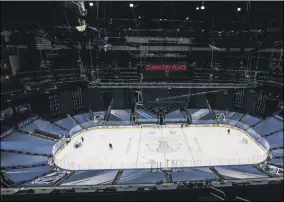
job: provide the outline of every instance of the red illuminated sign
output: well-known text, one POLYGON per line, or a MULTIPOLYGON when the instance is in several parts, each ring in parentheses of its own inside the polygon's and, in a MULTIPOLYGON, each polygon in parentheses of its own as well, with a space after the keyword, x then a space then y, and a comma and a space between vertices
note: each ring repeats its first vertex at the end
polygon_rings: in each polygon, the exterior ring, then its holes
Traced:
POLYGON ((162 71, 166 70, 173 71, 186 71, 187 69, 187 65, 152 65, 148 64, 147 66, 146 64, 146 70, 149 71, 153 70, 158 71, 162 71))

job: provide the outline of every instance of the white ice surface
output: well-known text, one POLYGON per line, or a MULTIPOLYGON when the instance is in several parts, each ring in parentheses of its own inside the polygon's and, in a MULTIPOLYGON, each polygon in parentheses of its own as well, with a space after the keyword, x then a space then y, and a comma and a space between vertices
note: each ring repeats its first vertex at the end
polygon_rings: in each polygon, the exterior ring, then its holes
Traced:
POLYGON ((227 134, 227 127, 222 127, 210 126, 198 127, 190 126, 192 127, 182 128, 178 127, 174 128, 126 128, 104 129, 96 129, 91 131, 87 131, 74 137, 55 157, 55 163, 60 167, 65 169, 74 170, 105 169, 125 169, 148 168, 183 167, 212 166, 228 165, 253 164, 259 163, 265 160, 267 156, 266 151, 251 139, 247 137, 247 134, 243 131, 231 128, 231 133, 227 134), (81 136, 85 139, 81 147, 74 149, 74 143, 81 140, 81 136), (246 145, 241 143, 243 138, 247 138, 248 142, 246 145), (109 143, 113 144, 113 149, 109 149, 109 143))

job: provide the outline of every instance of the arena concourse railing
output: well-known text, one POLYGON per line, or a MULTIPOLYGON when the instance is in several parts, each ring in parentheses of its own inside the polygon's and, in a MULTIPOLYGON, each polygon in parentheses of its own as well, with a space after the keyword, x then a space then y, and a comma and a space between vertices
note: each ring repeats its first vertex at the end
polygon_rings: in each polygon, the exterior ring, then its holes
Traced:
MULTIPOLYGON (((249 158, 229 158, 225 159, 215 158, 217 159, 212 158, 209 160, 201 160, 195 159, 195 161, 190 163, 191 167, 213 166, 229 165, 243 165, 260 163, 265 161, 269 155, 270 147, 267 141, 246 124, 239 122, 235 120, 226 120, 226 122, 221 124, 216 124, 214 120, 195 120, 192 125, 204 126, 227 127, 229 126, 247 133, 249 138, 257 144, 263 149, 265 154, 257 156, 253 156, 249 158)), ((54 163, 60 168, 64 168, 68 167, 71 170, 89 170, 90 166, 85 167, 77 165, 73 162, 67 162, 63 160, 57 160, 56 157, 57 152, 61 150, 67 143, 68 138, 72 139, 72 137, 80 134, 83 132, 100 128, 118 128, 141 127, 137 125, 129 125, 129 121, 109 121, 107 126, 101 126, 100 123, 91 122, 81 123, 81 126, 79 125, 76 126, 69 131, 69 134, 67 134, 58 141, 54 146, 52 150, 53 158, 54 163)), ((156 125, 156 127, 177 127, 177 124, 171 124, 162 126, 156 125)), ((136 169, 134 161, 131 167, 129 164, 124 166, 130 169, 136 169)), ((101 164, 101 169, 112 167, 108 162, 108 165, 101 164)), ((144 168, 154 169, 157 167, 149 164, 144 168)), ((185 166, 176 164, 175 167, 183 167, 185 166)), ((149 124, 148 127, 154 127, 154 124, 149 124)), ((124 167, 123 162, 121 167, 124 167)))

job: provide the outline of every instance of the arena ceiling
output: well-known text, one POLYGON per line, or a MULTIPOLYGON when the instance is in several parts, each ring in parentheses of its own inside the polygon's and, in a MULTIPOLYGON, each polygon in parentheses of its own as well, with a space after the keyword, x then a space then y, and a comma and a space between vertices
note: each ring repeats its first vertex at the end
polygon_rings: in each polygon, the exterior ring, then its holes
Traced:
MULTIPOLYGON (((94 2, 92 7, 85 1, 87 15, 79 16, 78 7, 70 6, 71 2, 1 2, 1 31, 14 30, 13 37, 9 45, 1 56, 8 58, 12 55, 20 54, 21 65, 20 72, 45 71, 36 76, 36 83, 42 80, 45 75, 48 80, 52 70, 70 69, 70 74, 74 74, 76 78, 80 77, 78 62, 78 41, 87 49, 81 51, 81 57, 85 67, 92 67, 98 64, 102 68, 108 68, 110 63, 118 63, 120 68, 127 68, 130 61, 133 66, 142 62, 162 63, 181 63, 196 64, 200 71, 194 71, 194 77, 198 80, 207 81, 210 73, 213 73, 216 79, 224 78, 224 82, 237 77, 235 69, 247 67, 251 70, 266 71, 261 80, 272 80, 267 78, 268 72, 280 63, 283 44, 283 2, 164 2, 133 2, 133 7, 129 7, 131 2, 106 1, 101 3, 94 2), (79 25, 78 18, 84 19, 89 29, 95 29, 99 31, 88 31, 85 36, 75 28, 79 25), (152 41, 144 44, 136 42, 145 37, 154 37, 168 40, 152 41), (102 38, 108 36, 108 43, 112 45, 112 50, 104 51, 105 42, 102 38), (154 49, 147 54, 142 53, 142 46, 154 49), (52 62, 53 69, 43 69, 40 65, 48 66, 52 62), (179 40, 184 42, 179 44, 170 44, 169 39, 172 43, 179 40), (211 51, 215 47, 213 59, 211 51), (201 9, 202 4, 206 9, 201 9), (241 11, 236 10, 241 7, 241 11), (185 42, 188 38, 189 42, 185 42)), ((22 87, 21 82, 34 76, 30 73, 21 77, 21 81, 4 80, 5 85, 18 85, 22 87)), ((277 72, 272 76, 279 77, 283 76, 277 72)))
MULTIPOLYGON (((233 2, 204 2, 205 10, 198 10, 195 8, 201 6, 203 2, 173 2, 133 2, 134 6, 133 9, 129 7, 130 2, 110 1, 104 1, 98 3, 94 2, 94 6, 90 7, 86 2, 86 7, 88 11, 87 17, 91 24, 94 23, 97 16, 106 20, 110 20, 111 18, 124 19, 134 19, 133 12, 134 9, 137 18, 140 17, 146 21, 158 19, 177 20, 184 20, 187 18, 190 20, 215 20, 228 21, 232 20, 237 21, 262 21, 263 24, 266 21, 274 21, 281 25, 283 13, 283 2, 233 2), (241 12, 237 12, 238 7, 242 8, 241 12)), ((13 26, 8 22, 21 20, 22 23, 17 22, 16 26, 22 24, 23 27, 25 23, 32 25, 34 22, 41 21, 45 21, 46 23, 57 24, 65 23, 64 6, 62 2, 1 2, 1 6, 2 26, 13 26)))

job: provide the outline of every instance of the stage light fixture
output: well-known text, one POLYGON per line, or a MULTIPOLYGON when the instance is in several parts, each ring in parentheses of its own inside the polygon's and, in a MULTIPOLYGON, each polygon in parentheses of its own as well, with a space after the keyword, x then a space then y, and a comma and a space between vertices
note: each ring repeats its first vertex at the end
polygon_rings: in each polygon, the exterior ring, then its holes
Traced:
POLYGON ((205 8, 205 6, 202 5, 201 8, 203 11, 205 8))
POLYGON ((76 29, 80 32, 82 32, 86 30, 86 25, 82 25, 80 26, 76 26, 76 29))
POLYGON ((89 5, 91 7, 93 7, 93 2, 90 2, 89 5))
POLYGON ((186 20, 190 19, 188 18, 190 17, 186 17, 186 20))
POLYGON ((241 8, 239 7, 238 6, 237 11, 241 11, 241 8))
POLYGON ((199 7, 197 5, 196 10, 199 10, 199 7))
POLYGON ((135 4, 131 3, 128 5, 132 8, 135 6, 133 5, 135 4))

